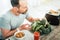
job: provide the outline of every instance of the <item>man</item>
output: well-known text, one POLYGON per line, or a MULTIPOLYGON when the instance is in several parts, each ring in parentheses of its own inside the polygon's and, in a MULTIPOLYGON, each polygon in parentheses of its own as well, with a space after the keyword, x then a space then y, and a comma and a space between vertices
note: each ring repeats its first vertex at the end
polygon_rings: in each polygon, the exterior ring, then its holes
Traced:
POLYGON ((1 34, 0 35, 1 36, 0 39, 3 39, 7 38, 11 36, 17 31, 16 28, 23 29, 21 28, 20 27, 20 26, 23 22, 25 18, 29 21, 31 22, 36 20, 38 19, 33 18, 30 16, 29 15, 27 12, 28 9, 27 6, 26 2, 19 0, 11 0, 11 3, 13 7, 11 10, 9 10, 5 15, 4 14, 0 20, 0 29, 1 29, 0 33, 3 33, 1 34), (3 38, 1 38, 1 37, 2 37, 3 38))

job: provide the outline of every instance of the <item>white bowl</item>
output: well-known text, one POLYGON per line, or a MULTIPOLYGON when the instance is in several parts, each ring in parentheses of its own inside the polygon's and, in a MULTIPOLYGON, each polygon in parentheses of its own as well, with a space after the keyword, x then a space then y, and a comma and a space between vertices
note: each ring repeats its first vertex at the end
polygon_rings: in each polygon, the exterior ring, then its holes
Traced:
POLYGON ((17 31, 16 33, 15 31, 14 37, 18 40, 23 40, 25 38, 25 33, 22 31, 17 31), (24 34, 24 36, 22 38, 18 38, 17 39, 16 34, 20 32, 23 32, 24 34))

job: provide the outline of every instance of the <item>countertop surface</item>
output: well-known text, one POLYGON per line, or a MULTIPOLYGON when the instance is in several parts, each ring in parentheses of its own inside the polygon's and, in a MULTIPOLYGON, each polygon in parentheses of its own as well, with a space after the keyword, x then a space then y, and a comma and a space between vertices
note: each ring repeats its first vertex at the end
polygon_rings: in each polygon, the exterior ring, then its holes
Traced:
POLYGON ((41 36, 41 40, 60 40, 60 25, 58 26, 51 26, 52 28, 52 32, 46 35, 41 36))
MULTIPOLYGON (((50 32, 50 33, 46 35, 40 36, 40 40, 60 40, 60 25, 58 26, 51 26, 52 28, 52 32, 50 32)), ((33 34, 28 31, 24 31, 28 34, 26 34, 27 36, 26 37, 28 38, 23 40, 34 40, 33 38, 33 34), (31 39, 29 39, 29 38, 30 38, 31 39)), ((11 40, 17 40, 13 37, 15 36, 13 36, 7 39, 6 40, 10 39, 11 40)))

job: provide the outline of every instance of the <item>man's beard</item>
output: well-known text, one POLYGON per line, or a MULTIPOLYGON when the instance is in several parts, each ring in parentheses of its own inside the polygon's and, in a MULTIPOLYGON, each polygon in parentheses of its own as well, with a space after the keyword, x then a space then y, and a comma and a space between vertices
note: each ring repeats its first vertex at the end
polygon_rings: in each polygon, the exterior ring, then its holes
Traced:
POLYGON ((20 13, 24 14, 28 11, 27 10, 23 12, 18 11, 19 15, 20 13))

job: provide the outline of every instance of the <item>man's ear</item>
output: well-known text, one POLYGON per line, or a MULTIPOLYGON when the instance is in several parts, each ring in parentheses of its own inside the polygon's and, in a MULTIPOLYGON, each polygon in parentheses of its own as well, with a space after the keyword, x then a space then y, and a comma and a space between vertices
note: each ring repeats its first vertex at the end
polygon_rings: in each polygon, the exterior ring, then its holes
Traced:
POLYGON ((17 7, 13 7, 14 12, 17 12, 18 10, 18 8, 17 7))

